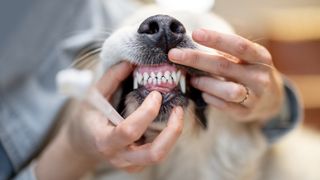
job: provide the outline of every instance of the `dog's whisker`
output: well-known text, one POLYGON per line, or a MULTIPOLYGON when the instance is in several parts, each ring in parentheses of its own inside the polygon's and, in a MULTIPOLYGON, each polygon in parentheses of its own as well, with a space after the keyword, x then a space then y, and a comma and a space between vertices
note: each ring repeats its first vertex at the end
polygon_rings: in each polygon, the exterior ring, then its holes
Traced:
POLYGON ((88 62, 86 61, 90 61, 90 57, 91 57, 101 52, 102 48, 100 47, 101 48, 97 48, 86 53, 82 55, 77 59, 69 66, 74 67, 80 67, 85 64, 88 62))

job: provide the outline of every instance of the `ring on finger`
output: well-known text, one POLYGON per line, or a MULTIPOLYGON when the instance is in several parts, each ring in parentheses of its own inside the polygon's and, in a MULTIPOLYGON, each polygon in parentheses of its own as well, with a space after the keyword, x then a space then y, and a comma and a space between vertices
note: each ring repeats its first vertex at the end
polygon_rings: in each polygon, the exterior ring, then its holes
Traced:
POLYGON ((248 99, 249 95, 249 91, 248 87, 247 87, 243 85, 246 91, 246 93, 243 99, 237 103, 243 105, 244 105, 245 101, 248 99))

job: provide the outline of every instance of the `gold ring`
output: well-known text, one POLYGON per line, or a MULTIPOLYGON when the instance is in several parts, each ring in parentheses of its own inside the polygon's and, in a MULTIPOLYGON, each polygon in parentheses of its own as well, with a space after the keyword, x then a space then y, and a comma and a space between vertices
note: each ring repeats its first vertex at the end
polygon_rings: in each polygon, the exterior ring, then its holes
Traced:
POLYGON ((238 103, 242 105, 244 105, 244 102, 248 99, 249 95, 249 89, 245 86, 244 86, 246 90, 246 94, 244 98, 242 98, 244 99, 239 102, 238 103))

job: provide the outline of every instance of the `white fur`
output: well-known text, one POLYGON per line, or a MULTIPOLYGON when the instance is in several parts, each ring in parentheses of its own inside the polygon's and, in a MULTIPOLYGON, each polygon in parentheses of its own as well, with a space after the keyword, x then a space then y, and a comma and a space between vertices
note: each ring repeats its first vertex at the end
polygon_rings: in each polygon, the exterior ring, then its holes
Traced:
MULTIPOLYGON (((266 158, 278 159, 279 153, 275 155, 271 153, 273 148, 268 145, 258 125, 254 123, 243 123, 235 121, 226 114, 211 107, 206 110, 206 116, 208 120, 208 129, 205 130, 198 126, 193 111, 195 105, 191 102, 186 111, 184 122, 185 122, 183 133, 169 156, 163 163, 156 166, 149 167, 141 173, 135 174, 128 174, 109 167, 109 169, 98 173, 92 176, 93 179, 102 180, 127 180, 131 179, 146 180, 176 180, 180 179, 187 180, 251 180, 262 179, 266 180, 273 179, 291 179, 286 172, 278 173, 282 175, 275 174, 282 168, 272 168, 272 166, 278 167, 287 163, 282 163, 281 156, 279 161, 266 162, 266 158)), ((217 16, 213 14, 206 14, 183 12, 170 12, 153 7, 147 7, 130 18, 116 31, 105 41, 101 55, 103 63, 104 71, 112 65, 122 60, 131 60, 135 50, 134 41, 136 31, 138 26, 143 20, 152 15, 159 14, 167 14, 176 18, 184 24, 188 32, 200 27, 208 28, 225 33, 233 33, 232 29, 227 23, 217 16)), ((290 156, 290 149, 277 147, 281 150, 284 158, 290 156)), ((310 180, 318 180, 320 176, 313 176, 314 178, 300 178, 310 180)), ((317 150, 318 155, 320 150, 317 150)))

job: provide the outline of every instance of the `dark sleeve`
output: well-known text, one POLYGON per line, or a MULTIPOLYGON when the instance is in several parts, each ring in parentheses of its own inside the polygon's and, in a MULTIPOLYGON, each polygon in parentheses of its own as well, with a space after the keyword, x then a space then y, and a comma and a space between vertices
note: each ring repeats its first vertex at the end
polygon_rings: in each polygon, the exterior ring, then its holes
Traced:
POLYGON ((303 118, 303 112, 299 98, 298 94, 293 85, 290 81, 284 78, 284 82, 285 100, 280 114, 270 120, 262 129, 262 131, 266 137, 268 141, 268 142, 272 144, 292 130, 299 124, 300 124, 303 118))

